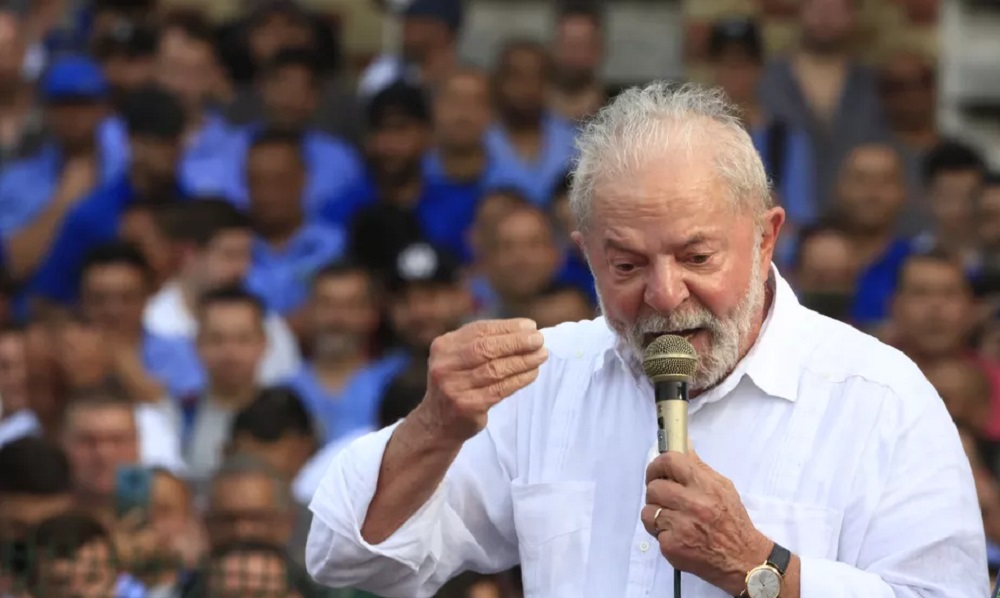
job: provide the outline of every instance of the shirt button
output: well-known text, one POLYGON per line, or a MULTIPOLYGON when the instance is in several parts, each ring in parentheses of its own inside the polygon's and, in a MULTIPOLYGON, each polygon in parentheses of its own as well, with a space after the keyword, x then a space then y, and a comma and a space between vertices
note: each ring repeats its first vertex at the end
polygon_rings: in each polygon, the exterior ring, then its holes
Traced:
POLYGON ((644 553, 647 552, 650 547, 650 544, 646 541, 644 541, 639 544, 640 551, 644 553))

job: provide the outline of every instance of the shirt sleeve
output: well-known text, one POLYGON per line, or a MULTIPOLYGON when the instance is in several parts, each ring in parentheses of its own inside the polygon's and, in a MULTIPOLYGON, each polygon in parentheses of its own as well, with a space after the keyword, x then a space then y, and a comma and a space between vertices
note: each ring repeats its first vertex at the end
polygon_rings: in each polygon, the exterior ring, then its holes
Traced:
POLYGON ((388 598, 420 598, 432 596, 448 580, 463 571, 498 572, 514 566, 519 560, 511 504, 510 478, 501 463, 496 443, 496 408, 491 413, 491 426, 465 444, 440 485, 428 501, 394 534, 378 545, 369 544, 361 536, 360 530, 375 490, 384 450, 395 427, 387 428, 358 439, 338 455, 327 472, 310 506, 314 516, 308 542, 306 558, 309 571, 318 582, 335 587, 355 587, 388 598))
POLYGON ((971 468, 955 428, 939 397, 926 381, 915 385, 922 396, 895 397, 894 404, 917 403, 920 413, 914 417, 890 415, 884 418, 862 461, 868 463, 857 473, 852 504, 845 515, 837 562, 814 558, 801 558, 801 596, 811 598, 972 598, 988 595, 989 589, 983 524, 971 468))

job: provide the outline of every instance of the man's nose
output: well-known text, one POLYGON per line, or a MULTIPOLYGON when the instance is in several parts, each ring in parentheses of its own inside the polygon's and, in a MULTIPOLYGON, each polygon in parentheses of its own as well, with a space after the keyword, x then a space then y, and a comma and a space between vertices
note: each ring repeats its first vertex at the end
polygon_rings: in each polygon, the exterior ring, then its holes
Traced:
POLYGON ((683 269, 673 259, 659 260, 651 266, 646 284, 644 299, 645 303, 655 311, 664 314, 674 312, 690 295, 687 287, 683 269))

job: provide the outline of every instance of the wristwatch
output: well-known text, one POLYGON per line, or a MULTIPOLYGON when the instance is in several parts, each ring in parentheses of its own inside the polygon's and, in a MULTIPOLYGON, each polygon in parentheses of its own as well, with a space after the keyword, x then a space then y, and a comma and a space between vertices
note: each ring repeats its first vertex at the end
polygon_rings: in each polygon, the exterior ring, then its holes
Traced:
POLYGON ((783 579, 791 559, 790 551, 775 543, 770 555, 764 563, 750 570, 746 576, 746 588, 737 598, 779 598, 783 583, 783 579))

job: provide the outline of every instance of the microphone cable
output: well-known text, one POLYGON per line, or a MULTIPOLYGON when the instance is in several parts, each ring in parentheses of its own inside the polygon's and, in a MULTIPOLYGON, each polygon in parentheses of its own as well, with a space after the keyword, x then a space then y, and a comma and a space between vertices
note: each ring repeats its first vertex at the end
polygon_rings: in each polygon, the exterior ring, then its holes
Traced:
POLYGON ((673 591, 674 598, 681 598, 681 571, 675 568, 674 571, 674 593, 673 591))

